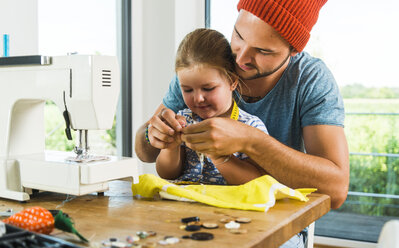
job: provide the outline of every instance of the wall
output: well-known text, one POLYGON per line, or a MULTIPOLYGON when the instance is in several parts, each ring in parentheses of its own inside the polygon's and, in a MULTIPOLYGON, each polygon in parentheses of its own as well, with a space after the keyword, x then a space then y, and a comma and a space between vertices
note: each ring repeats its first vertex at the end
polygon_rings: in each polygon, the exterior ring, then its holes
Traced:
MULTIPOLYGON (((198 27, 204 27, 205 19, 205 5, 204 0, 136 0, 132 2, 132 51, 133 61, 132 65, 133 89, 133 137, 137 129, 152 116, 155 110, 162 101, 162 99, 174 74, 174 64, 175 52, 182 38, 189 32, 198 27)), ((143 168, 142 173, 155 173, 154 166, 146 164, 143 168)))
POLYGON ((0 56, 3 56, 3 34, 8 33, 10 36, 10 50, 9 52, 10 56, 29 55, 38 54, 38 14, 37 8, 38 4, 37 0, 0 0, 0 28, 1 42, 0 40, 1 49, 0 56))
MULTIPOLYGON (((133 0, 132 5, 132 52, 133 56, 132 67, 133 87, 132 91, 133 101, 133 141, 137 128, 150 118, 161 102, 163 97, 174 74, 174 64, 175 52, 182 38, 189 32, 198 27, 204 27, 205 19, 205 0, 133 0)), ((38 0, 0 0, 0 34, 10 33, 10 56, 38 54, 38 0)), ((155 173, 153 165, 145 166, 143 173, 155 173)))

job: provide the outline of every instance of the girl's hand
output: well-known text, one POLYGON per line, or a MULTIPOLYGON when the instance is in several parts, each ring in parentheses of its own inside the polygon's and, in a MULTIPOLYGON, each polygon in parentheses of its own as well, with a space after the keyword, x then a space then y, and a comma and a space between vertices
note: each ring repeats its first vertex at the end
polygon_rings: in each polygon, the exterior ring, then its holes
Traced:
MULTIPOLYGON (((181 135, 183 133, 179 132, 175 132, 173 136, 173 141, 169 143, 167 147, 164 149, 174 149, 178 146, 180 146, 182 142, 181 135)), ((186 126, 186 121, 185 117, 179 115, 175 115, 175 118, 176 120, 179 124, 181 128, 187 127, 186 126)))
POLYGON ((169 148, 171 145, 175 147, 177 145, 173 143, 181 143, 181 141, 176 141, 176 138, 180 138, 181 131, 184 126, 186 126, 186 120, 181 116, 176 115, 171 109, 166 108, 162 108, 158 114, 153 116, 150 120, 148 127, 148 138, 152 146, 156 148, 161 149, 169 148))

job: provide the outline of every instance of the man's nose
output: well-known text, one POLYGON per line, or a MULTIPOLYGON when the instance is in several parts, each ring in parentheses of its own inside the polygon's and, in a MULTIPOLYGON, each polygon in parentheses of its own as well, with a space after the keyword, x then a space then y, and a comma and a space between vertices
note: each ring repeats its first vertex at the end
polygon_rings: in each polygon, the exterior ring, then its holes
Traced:
POLYGON ((243 46, 238 49, 237 48, 236 55, 236 63, 239 65, 243 65, 251 63, 251 57, 250 50, 248 46, 243 46))

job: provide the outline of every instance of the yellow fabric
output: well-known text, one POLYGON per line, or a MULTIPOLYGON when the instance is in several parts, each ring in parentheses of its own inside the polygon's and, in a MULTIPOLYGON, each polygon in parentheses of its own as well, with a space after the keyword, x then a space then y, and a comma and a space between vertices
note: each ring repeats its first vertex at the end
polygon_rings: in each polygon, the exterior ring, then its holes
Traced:
POLYGON ((214 185, 177 185, 169 182, 157 176, 150 174, 144 174, 139 177, 139 183, 132 185, 133 195, 145 198, 151 198, 160 193, 165 192, 170 195, 174 196, 178 199, 183 200, 188 199, 214 206, 224 208, 229 208, 245 210, 266 211, 275 204, 275 201, 279 199, 288 198, 304 201, 308 201, 307 195, 317 190, 313 188, 305 189, 300 189, 294 190, 281 184, 271 176, 267 175, 260 177, 242 185, 236 186, 214 185))

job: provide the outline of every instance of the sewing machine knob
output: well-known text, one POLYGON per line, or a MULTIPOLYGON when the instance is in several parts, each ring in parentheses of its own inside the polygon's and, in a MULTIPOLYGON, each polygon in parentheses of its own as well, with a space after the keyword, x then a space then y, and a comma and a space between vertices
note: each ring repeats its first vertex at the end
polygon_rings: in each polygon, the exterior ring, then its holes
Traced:
POLYGON ((72 140, 72 137, 70 127, 70 122, 69 115, 67 110, 66 109, 63 113, 64 118, 66 123, 65 133, 67 137, 68 140, 72 140))
POLYGON ((69 127, 68 127, 66 128, 65 129, 65 133, 67 137, 68 140, 72 140, 72 138, 71 131, 69 127))

